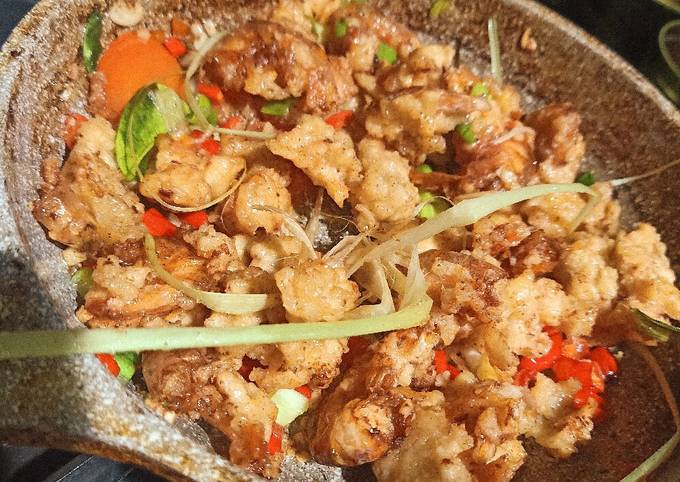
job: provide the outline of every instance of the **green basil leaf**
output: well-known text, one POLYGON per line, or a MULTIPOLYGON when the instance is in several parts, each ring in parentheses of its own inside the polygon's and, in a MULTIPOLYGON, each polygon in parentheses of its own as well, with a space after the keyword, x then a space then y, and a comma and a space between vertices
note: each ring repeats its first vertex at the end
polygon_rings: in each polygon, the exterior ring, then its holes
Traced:
POLYGON ((155 105, 153 92, 157 90, 170 89, 162 84, 153 84, 141 89, 127 104, 121 116, 115 138, 115 147, 117 163, 125 179, 132 182, 137 176, 138 172, 144 172, 148 164, 148 155, 154 146, 157 135, 168 133, 168 126, 162 114, 155 105))
POLYGON ((335 22, 334 29, 335 35, 337 38, 341 38, 345 36, 347 34, 348 30, 348 24, 346 20, 344 19, 340 19, 335 22))
POLYGON ((87 72, 90 73, 95 72, 99 58, 102 52, 101 40, 102 26, 102 17, 99 11, 94 10, 89 16, 86 22, 82 48, 83 61, 87 72))
POLYGON ((459 124, 455 128, 456 133, 459 135, 466 144, 474 144, 477 140, 476 136, 470 124, 468 122, 459 124))
POLYGON ((260 110, 260 112, 267 115, 278 116, 284 116, 288 114, 291 106, 293 105, 296 100, 295 98, 283 99, 285 100, 267 102, 260 110))
POLYGON ((397 53, 395 49, 389 45, 384 42, 379 44, 377 55, 378 59, 389 64, 394 64, 397 60, 397 53))
POLYGON ((593 185, 595 182, 595 177, 592 171, 587 171, 578 175, 575 181, 578 183, 582 184, 589 187, 593 185))
POLYGON ((80 268, 72 275, 71 280, 75 286, 78 294, 83 299, 87 293, 92 287, 94 282, 92 277, 93 269, 91 268, 80 268))

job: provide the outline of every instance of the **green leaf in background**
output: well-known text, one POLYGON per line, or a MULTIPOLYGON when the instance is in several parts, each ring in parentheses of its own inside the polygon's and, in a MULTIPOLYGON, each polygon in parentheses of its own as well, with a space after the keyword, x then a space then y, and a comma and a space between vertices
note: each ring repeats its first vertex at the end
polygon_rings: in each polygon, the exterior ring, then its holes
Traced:
POLYGON ((278 116, 284 116, 288 114, 291 106, 293 105, 296 100, 295 98, 283 99, 285 100, 267 102, 264 106, 261 107, 260 112, 267 115, 278 116))
POLYGON ((82 47, 83 60, 87 72, 90 73, 95 72, 99 58, 102 52, 101 40, 102 26, 102 17, 99 11, 95 10, 89 15, 86 23, 82 47))
POLYGON ((83 299, 87 293, 93 285, 93 280, 92 276, 93 270, 92 268, 80 268, 72 275, 71 280, 75 286, 78 294, 83 299))
POLYGON ((168 133, 168 127, 164 118, 154 102, 153 92, 157 90, 170 89, 162 84, 153 84, 139 90, 126 106, 121 116, 115 139, 115 150, 117 163, 125 179, 132 182, 137 176, 138 172, 143 172, 148 161, 147 156, 154 146, 157 135, 168 133))

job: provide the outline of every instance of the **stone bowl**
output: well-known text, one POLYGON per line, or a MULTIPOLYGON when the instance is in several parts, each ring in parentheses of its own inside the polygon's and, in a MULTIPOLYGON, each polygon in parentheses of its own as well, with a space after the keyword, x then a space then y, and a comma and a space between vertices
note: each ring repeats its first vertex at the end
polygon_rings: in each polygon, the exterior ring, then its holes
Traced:
MULTIPOLYGON (((428 18, 429 0, 380 0, 379 7, 428 37, 458 45, 461 61, 485 72, 489 63, 486 23, 490 16, 498 18, 506 80, 521 89, 528 110, 548 101, 571 101, 583 116, 583 129, 588 145, 587 162, 600 179, 632 175, 680 157, 680 112, 628 64, 582 30, 537 3, 527 0, 454 1, 451 8, 435 20, 428 18), (530 27, 537 42, 536 51, 521 50, 518 39, 530 27)), ((0 260, 0 330, 80 327, 74 315, 76 298, 58 247, 51 243, 30 213, 40 179, 39 167, 44 157, 64 155, 60 137, 65 113, 85 100, 85 84, 68 76, 65 66, 77 59, 85 19, 94 6, 105 10, 106 0, 43 0, 26 16, 0 51, 0 260)), ((146 407, 141 394, 110 376, 92 355, 52 359, 0 361, 0 442, 51 447, 101 455, 132 463, 174 480, 257 480, 214 453, 200 427, 181 418, 172 423, 146 407)), ((516 478, 525 481, 618 480, 658 448, 674 433, 672 420, 649 369, 627 350, 618 382, 608 387, 607 419, 597 425, 591 442, 582 446, 578 454, 562 462, 552 458, 531 442, 526 442, 530 457, 516 478)), ((657 226, 666 242, 677 273, 680 260, 680 220, 676 207, 680 202, 680 176, 671 172, 619 189, 626 224, 645 219, 657 226)), ((147 0, 145 23, 152 28, 179 14, 186 18, 211 18, 220 29, 242 22, 263 7, 263 1, 233 0, 147 0)), ((342 470, 288 459, 280 480, 371 480, 370 469, 342 470)), ((679 346, 671 342, 655 351, 676 393, 680 394, 679 346)), ((657 480, 680 480, 680 457, 675 457, 657 475, 657 480)), ((105 35, 110 35, 111 25, 105 23, 105 35)))

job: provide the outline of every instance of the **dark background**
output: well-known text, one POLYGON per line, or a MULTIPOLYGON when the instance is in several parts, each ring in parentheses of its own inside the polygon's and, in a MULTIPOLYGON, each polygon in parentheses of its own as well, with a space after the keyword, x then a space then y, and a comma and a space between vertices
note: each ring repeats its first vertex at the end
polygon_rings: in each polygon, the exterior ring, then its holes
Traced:
MULTIPOLYGON (((658 32, 663 25, 677 16, 650 0, 542 0, 542 2, 575 22, 615 50, 646 75, 653 78, 661 60, 657 40, 658 32)), ((93 482, 116 481, 124 482, 143 481, 156 481, 161 480, 140 470, 104 459, 58 451, 0 446, 0 482, 27 482, 43 480, 54 482, 69 482, 82 481, 93 482)), ((36 1, 29 0, 0 0, 0 43, 4 42, 14 26, 36 1)))

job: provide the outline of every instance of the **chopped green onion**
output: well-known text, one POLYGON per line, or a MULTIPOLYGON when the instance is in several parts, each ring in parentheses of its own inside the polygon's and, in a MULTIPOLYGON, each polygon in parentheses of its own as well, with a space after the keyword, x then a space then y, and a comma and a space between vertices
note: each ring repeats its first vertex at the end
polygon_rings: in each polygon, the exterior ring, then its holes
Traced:
POLYGON ((347 34, 348 30, 348 24, 346 20, 344 19, 340 19, 335 22, 334 29, 335 36, 338 38, 342 38, 343 37, 347 34))
POLYGON ((391 65, 397 62, 397 53, 395 49, 391 46, 383 42, 381 42, 378 47, 377 55, 378 59, 386 63, 391 65))
POLYGON ((83 299, 87 293, 92 287, 94 282, 92 277, 93 269, 91 268, 80 268, 72 275, 71 280, 75 286, 78 294, 83 299))
POLYGON ((456 125, 455 130, 456 132, 462 139, 466 144, 473 144, 478 140, 473 130, 471 125, 466 122, 456 125))
POLYGON ((222 313, 240 314, 256 312, 272 306, 277 302, 277 296, 269 294, 241 294, 209 292, 196 289, 184 283, 163 268, 156 253, 155 240, 150 234, 146 234, 144 242, 147 258, 156 275, 167 284, 214 311, 222 313))
POLYGON ((437 216, 424 222, 418 226, 407 229, 394 235, 388 240, 376 246, 369 247, 365 255, 361 256, 359 261, 352 263, 347 271, 350 276, 362 265, 371 260, 379 259, 403 247, 413 246, 450 228, 470 225, 496 211, 526 200, 550 194, 564 193, 568 192, 588 194, 591 198, 572 223, 571 230, 576 229, 585 216, 600 199, 597 193, 583 184, 574 183, 572 184, 539 184, 503 192, 488 193, 472 199, 466 199, 454 205, 437 216))
POLYGON ((427 191, 420 191, 419 196, 421 202, 428 202, 421 209, 418 214, 418 217, 426 219, 430 219, 444 211, 449 207, 448 203, 442 199, 435 196, 431 193, 427 191))
POLYGON ((117 353, 113 355, 120 369, 118 377, 128 382, 135 374, 138 361, 138 354, 134 352, 125 352, 123 353, 117 353))
POLYGON ((298 417, 307 411, 309 405, 309 401, 306 396, 293 389, 278 389, 271 398, 277 408, 277 414, 275 422, 284 427, 288 425, 298 417))
POLYGON ((425 173, 432 173, 433 171, 432 167, 427 164, 422 164, 419 166, 415 168, 416 172, 425 173))
POLYGON ((428 318, 432 303, 432 299, 426 298, 399 311, 386 315, 357 319, 326 322, 270 324, 242 327, 211 328, 205 327, 121 328, 86 329, 37 331, 0 331, 0 359, 62 356, 80 353, 114 353, 128 351, 168 350, 194 348, 283 343, 294 341, 336 339, 410 328, 423 324, 428 318))
POLYGON ((501 59, 500 41, 498 32, 497 23, 493 17, 488 20, 488 32, 491 61, 491 73, 498 83, 502 83, 503 73, 501 59))
POLYGON ((85 25, 85 31, 83 39, 82 50, 83 59, 86 70, 89 74, 96 70, 99 58, 102 52, 101 38, 102 30, 102 18, 101 14, 98 10, 94 10, 89 16, 85 25))
POLYGON ((319 42, 323 41, 325 34, 325 28, 323 24, 319 22, 313 17, 309 17, 311 24, 311 31, 316 37, 319 42))
POLYGON ((633 311, 640 330, 642 334, 647 335, 658 341, 667 342, 670 334, 676 334, 680 333, 680 327, 654 319, 638 309, 633 310, 633 311))
POLYGON ((291 106, 293 105, 296 100, 295 98, 289 98, 283 100, 267 102, 264 106, 261 107, 260 112, 267 115, 278 116, 284 116, 288 114, 291 106))
POLYGON ((437 17, 451 6, 451 0, 435 0, 432 4, 429 13, 431 18, 435 19, 437 17))
POLYGON ((489 91, 487 87, 484 83, 479 82, 474 84, 471 90, 471 95, 476 97, 480 97, 487 98, 489 95, 489 91))
POLYGON ((582 184, 586 186, 592 186, 595 182, 595 177, 592 171, 587 171, 578 175, 575 182, 582 184))

